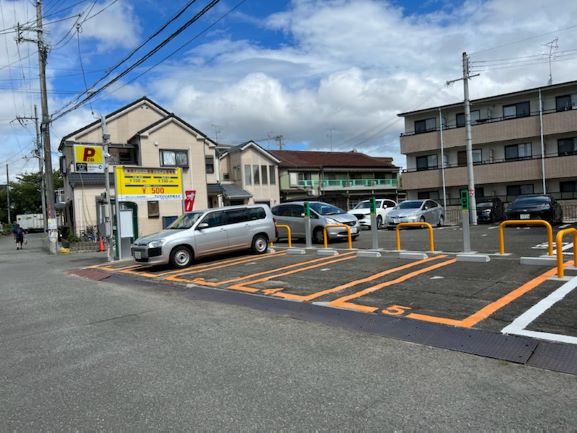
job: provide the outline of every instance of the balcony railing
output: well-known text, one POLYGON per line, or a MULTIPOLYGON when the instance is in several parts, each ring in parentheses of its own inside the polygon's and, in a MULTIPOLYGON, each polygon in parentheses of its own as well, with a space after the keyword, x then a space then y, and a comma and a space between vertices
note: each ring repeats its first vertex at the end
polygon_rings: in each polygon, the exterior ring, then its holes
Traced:
POLYGON ((344 179, 332 180, 302 180, 298 182, 298 186, 305 189, 316 188, 328 189, 339 188, 369 188, 373 187, 382 188, 396 188, 398 184, 397 179, 352 179, 348 180, 344 179))

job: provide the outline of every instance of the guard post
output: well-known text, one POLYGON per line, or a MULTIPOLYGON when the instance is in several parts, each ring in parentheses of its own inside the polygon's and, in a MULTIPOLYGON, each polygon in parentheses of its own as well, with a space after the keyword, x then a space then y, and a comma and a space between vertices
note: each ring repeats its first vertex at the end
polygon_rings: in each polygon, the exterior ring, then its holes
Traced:
POLYGON ((310 210, 310 202, 306 201, 304 203, 304 212, 305 228, 305 232, 306 248, 312 248, 312 235, 311 231, 310 210))
POLYGON ((378 229, 377 225, 376 206, 376 198, 373 196, 371 196, 369 201, 370 205, 370 219, 371 223, 372 243, 372 249, 378 249, 378 229))
POLYGON ((459 190, 460 194, 460 204, 462 212, 463 238, 464 252, 468 253, 471 251, 470 238, 469 210, 469 193, 467 188, 462 188, 459 190))

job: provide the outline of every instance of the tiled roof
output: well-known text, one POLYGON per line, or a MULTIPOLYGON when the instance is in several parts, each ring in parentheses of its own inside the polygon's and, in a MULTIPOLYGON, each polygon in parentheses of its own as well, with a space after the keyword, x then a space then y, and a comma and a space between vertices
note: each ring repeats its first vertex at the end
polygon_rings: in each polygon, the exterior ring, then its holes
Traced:
POLYGON ((330 167, 337 168, 345 168, 349 167, 358 168, 389 168, 394 169, 399 168, 392 164, 392 158, 374 157, 358 152, 332 152, 310 151, 296 151, 273 150, 268 151, 281 161, 279 166, 289 168, 326 168, 330 167))

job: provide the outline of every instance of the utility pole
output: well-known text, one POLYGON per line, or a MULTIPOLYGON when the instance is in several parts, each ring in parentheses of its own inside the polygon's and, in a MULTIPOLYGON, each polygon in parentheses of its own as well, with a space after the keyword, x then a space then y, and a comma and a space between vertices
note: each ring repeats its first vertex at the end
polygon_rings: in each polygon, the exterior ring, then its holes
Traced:
POLYGON ((57 254, 57 223, 54 202, 54 192, 52 162, 51 156, 50 127, 50 119, 48 105, 46 79, 46 67, 48 48, 44 41, 42 14, 42 0, 36 0, 36 29, 18 27, 18 42, 26 41, 36 43, 38 47, 39 77, 41 102, 41 109, 42 113, 40 130, 44 147, 44 163, 46 207, 49 249, 50 253, 57 254), (34 30, 37 34, 36 40, 23 38, 21 34, 21 30, 34 30))
POLYGON ((9 186, 9 166, 7 162, 6 167, 6 186, 7 206, 7 210, 8 224, 11 224, 11 216, 10 205, 9 186))
POLYGON ((477 225, 475 186, 473 165, 472 142, 471 122, 470 109, 469 88, 468 83, 470 78, 478 76, 480 74, 471 75, 469 67, 469 58, 466 52, 462 52, 463 70, 463 77, 453 80, 447 81, 447 86, 457 81, 463 81, 464 89, 464 106, 465 114, 466 146, 467 168, 469 203, 469 220, 472 225, 477 225))
POLYGON ((35 133, 36 135, 36 154, 38 158, 39 171, 41 178, 41 199, 43 219, 43 229, 45 234, 47 231, 48 225, 46 209, 46 180, 44 174, 43 154, 42 149, 42 143, 38 119, 37 111, 37 107, 35 104, 34 107, 35 133))
POLYGON ((105 192, 106 196, 105 205, 105 216, 104 220, 105 224, 105 232, 107 244, 107 261, 112 261, 113 254, 112 251, 112 210, 110 192, 109 163, 109 151, 110 135, 107 128, 106 118, 103 114, 101 117, 101 124, 103 140, 104 167, 105 183, 105 192))
POLYGON ((36 148, 33 152, 34 157, 38 158, 39 169, 39 173, 41 178, 41 197, 44 232, 48 231, 47 230, 46 201, 45 190, 45 179, 43 171, 43 165, 44 167, 41 139, 38 120, 37 107, 38 106, 34 105, 34 117, 17 116, 16 120, 18 120, 21 125, 24 126, 27 120, 33 120, 35 123, 35 144, 36 148))

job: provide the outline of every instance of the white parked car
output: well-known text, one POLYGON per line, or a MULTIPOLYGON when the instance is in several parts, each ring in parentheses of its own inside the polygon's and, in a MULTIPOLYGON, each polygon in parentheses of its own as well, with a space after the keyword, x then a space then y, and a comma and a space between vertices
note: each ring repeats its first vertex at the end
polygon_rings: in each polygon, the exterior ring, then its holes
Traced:
MULTIPOLYGON (((386 215, 398 204, 395 201, 387 199, 376 199, 376 217, 377 229, 383 228, 386 219, 386 215)), ((353 214, 359 220, 359 224, 363 227, 371 228, 370 205, 370 200, 365 200, 358 203, 349 213, 353 214)))

